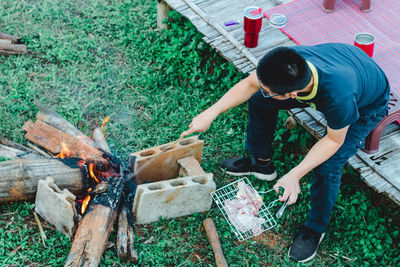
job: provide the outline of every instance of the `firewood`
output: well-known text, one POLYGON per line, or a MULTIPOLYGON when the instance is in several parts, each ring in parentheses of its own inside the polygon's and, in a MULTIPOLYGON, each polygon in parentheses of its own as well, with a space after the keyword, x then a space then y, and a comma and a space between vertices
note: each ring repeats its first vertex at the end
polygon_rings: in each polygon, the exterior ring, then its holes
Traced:
POLYGON ((27 146, 28 146, 39 154, 46 158, 54 158, 54 156, 50 154, 49 154, 42 150, 32 144, 28 142, 27 146))
POLYGON ((109 153, 110 153, 110 150, 108 145, 106 141, 103 133, 101 128, 99 127, 93 131, 93 135, 92 137, 95 142, 96 146, 105 151, 109 153))
POLYGON ((28 151, 24 151, 10 147, 3 145, 0 144, 0 156, 5 157, 3 158, 15 159, 22 158, 20 159, 26 158, 24 159, 31 158, 46 158, 42 156, 35 153, 32 153, 28 151))
POLYGON ((9 40, 13 43, 16 44, 20 42, 20 38, 13 36, 9 34, 3 33, 0 32, 0 39, 5 40, 9 40))
POLYGON ((22 128, 27 132, 25 138, 55 154, 61 153, 60 152, 64 143, 71 153, 69 157, 77 157, 94 161, 98 162, 102 162, 106 161, 102 157, 103 153, 97 149, 90 146, 85 143, 78 140, 70 135, 58 130, 50 125, 39 120, 34 123, 28 120, 22 128))
POLYGON ((127 213, 125 209, 123 208, 120 213, 118 217, 118 223, 117 244, 117 249, 118 255, 121 260, 121 261, 125 261, 127 259, 128 253, 128 226, 129 228, 127 217, 127 213))
POLYGON ((0 43, 0 55, 8 56, 12 55, 21 54, 25 54, 27 53, 27 49, 25 45, 15 44, 4 43, 0 43))
POLYGON ((40 120, 50 125, 58 130, 67 134, 87 144, 92 147, 96 147, 94 141, 88 137, 80 131, 73 125, 61 116, 55 111, 48 107, 36 101, 35 105, 41 110, 37 114, 35 119, 40 120))
POLYGON ((118 223, 117 246, 117 250, 119 258, 123 261, 127 260, 130 262, 137 263, 139 259, 138 260, 138 255, 134 243, 134 230, 128 222, 128 214, 126 208, 124 206, 118 216, 118 223))
POLYGON ((128 261, 133 263, 137 263, 139 260, 137 251, 134 244, 134 232, 132 227, 128 225, 128 261))
POLYGON ((72 192, 75 193, 81 192, 83 185, 83 177, 80 169, 77 165, 77 159, 66 159, 62 160, 56 159, 18 159, 16 160, 12 160, 0 162, 0 202, 7 202, 33 199, 36 193, 38 181, 47 177, 48 176, 52 176, 56 184, 62 189, 66 188, 72 192))
POLYGON ((2 144, 4 145, 18 150, 25 151, 29 152, 33 154, 37 153, 37 152, 27 147, 20 144, 15 143, 12 141, 0 136, 0 144, 2 144))
POLYGON ((209 218, 208 218, 203 221, 203 225, 205 229, 208 238, 214 254, 216 265, 218 267, 228 267, 228 265, 223 253, 223 252, 220 239, 215 225, 213 219, 209 218))
POLYGON ((112 177, 108 179, 109 185, 107 189, 103 194, 97 195, 90 203, 88 209, 79 223, 72 244, 70 252, 64 266, 98 266, 102 255, 106 247, 108 238, 112 230, 121 202, 124 183, 122 178, 118 177, 112 177))
POLYGON ((0 45, 5 44, 12 44, 12 41, 10 40, 4 39, 0 39, 0 45))

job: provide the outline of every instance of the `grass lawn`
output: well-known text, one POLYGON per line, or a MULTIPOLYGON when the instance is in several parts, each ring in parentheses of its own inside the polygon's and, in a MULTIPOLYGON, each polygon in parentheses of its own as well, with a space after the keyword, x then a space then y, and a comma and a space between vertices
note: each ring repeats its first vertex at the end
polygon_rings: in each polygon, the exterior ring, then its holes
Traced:
MULTIPOLYGON (((213 103, 230 87, 245 76, 202 41, 202 37, 190 22, 174 11, 170 12, 172 29, 159 31, 156 27, 156 1, 134 0, 40 0, 2 0, 0 11, 0 31, 22 37, 30 52, 24 56, 0 57, 0 135, 19 143, 24 143, 22 126, 26 120, 33 119, 38 111, 33 102, 40 101, 50 106, 89 136, 107 114, 111 118, 107 130, 107 140, 113 152, 126 161, 130 152, 173 141, 185 130, 193 117, 213 103)), ((214 265, 214 258, 201 222, 208 216, 215 220, 227 261, 233 266, 294 266, 285 255, 296 230, 306 218, 309 207, 309 190, 311 177, 307 176, 302 181, 302 192, 296 204, 287 208, 277 227, 258 238, 239 243, 215 206, 208 212, 146 225, 136 225, 136 242, 141 266, 193 266, 214 265), (152 235, 156 239, 152 244, 144 244, 152 235)), ((348 167, 344 172, 342 189, 331 219, 330 228, 317 256, 308 266, 395 266, 400 264, 399 237, 400 209, 384 196, 374 192, 348 167)), ((42 221, 48 239, 42 244, 37 226, 33 218, 34 202, 0 204, 0 266, 60 266, 64 264, 71 244, 67 238, 42 221)), ((213 172, 218 187, 235 179, 219 171, 219 162, 228 156, 242 156, 247 116, 247 105, 242 105, 218 117, 207 133, 199 135, 205 142, 202 166, 208 172, 213 172)), ((283 128, 281 121, 274 142, 275 151, 274 158, 279 175, 282 175, 302 159, 305 152, 314 141, 309 134, 299 127, 290 131, 283 128)), ((114 230, 100 266, 131 266, 120 261, 116 254, 114 230)), ((274 183, 259 182, 250 177, 257 189, 270 189, 274 183)), ((286 115, 283 111, 280 115, 283 121, 286 115)))

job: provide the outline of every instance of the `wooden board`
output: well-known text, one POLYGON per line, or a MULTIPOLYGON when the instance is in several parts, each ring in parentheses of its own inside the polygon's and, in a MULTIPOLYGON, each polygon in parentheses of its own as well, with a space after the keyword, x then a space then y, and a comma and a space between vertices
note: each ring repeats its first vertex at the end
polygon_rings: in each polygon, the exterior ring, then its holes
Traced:
MULTIPOLYGON (((249 73, 253 72, 259 59, 271 49, 277 46, 292 46, 297 45, 278 29, 271 27, 265 17, 260 35, 258 48, 246 48, 243 44, 243 23, 227 27, 222 24, 226 21, 238 19, 243 21, 243 11, 246 6, 259 6, 266 10, 288 2, 292 0, 269 0, 263 1, 233 0, 229 1, 219 0, 165 0, 169 6, 188 18, 199 31, 204 35, 203 40, 236 66, 242 73, 249 73)), ((371 155, 365 153, 360 150, 354 157, 349 160, 349 164, 359 172, 362 179, 370 186, 378 191, 387 194, 391 199, 400 204, 400 153, 400 126, 394 124, 389 126, 385 130, 381 139, 379 152, 371 155)), ((323 115, 310 108, 304 109, 292 109, 290 112, 301 125, 314 136, 320 140, 326 133, 326 121, 323 115)))

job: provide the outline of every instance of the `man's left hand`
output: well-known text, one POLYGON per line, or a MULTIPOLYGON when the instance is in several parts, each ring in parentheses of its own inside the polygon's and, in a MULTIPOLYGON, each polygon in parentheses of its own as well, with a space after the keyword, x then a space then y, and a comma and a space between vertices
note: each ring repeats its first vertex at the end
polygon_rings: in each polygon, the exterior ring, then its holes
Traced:
POLYGON ((279 196, 279 200, 283 202, 289 199, 288 204, 289 205, 294 204, 297 200, 298 195, 300 192, 300 188, 299 181, 301 177, 297 177, 296 175, 292 174, 289 172, 278 180, 278 181, 274 186, 273 188, 279 193, 279 188, 277 187, 284 187, 284 194, 279 196))

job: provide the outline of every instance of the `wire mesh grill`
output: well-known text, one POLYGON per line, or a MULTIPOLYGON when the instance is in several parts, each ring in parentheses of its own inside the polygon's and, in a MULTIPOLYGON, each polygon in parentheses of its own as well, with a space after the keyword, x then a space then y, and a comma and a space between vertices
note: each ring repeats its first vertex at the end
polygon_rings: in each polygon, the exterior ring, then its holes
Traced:
MULTIPOLYGON (((255 224, 250 224, 239 227, 234 225, 230 219, 230 211, 226 209, 225 205, 227 200, 238 200, 237 196, 239 189, 238 183, 243 182, 249 186, 256 195, 258 195, 257 191, 253 187, 250 182, 247 178, 243 178, 218 189, 212 195, 213 199, 222 213, 224 217, 239 240, 239 241, 243 241, 260 234, 272 228, 277 224, 275 219, 270 210, 270 209, 278 199, 274 201, 270 202, 268 206, 263 202, 256 215, 259 219, 264 219, 264 222, 255 226, 255 224), (256 231, 253 230, 257 227, 256 231)), ((274 190, 270 190, 262 193, 268 193, 274 190)))

